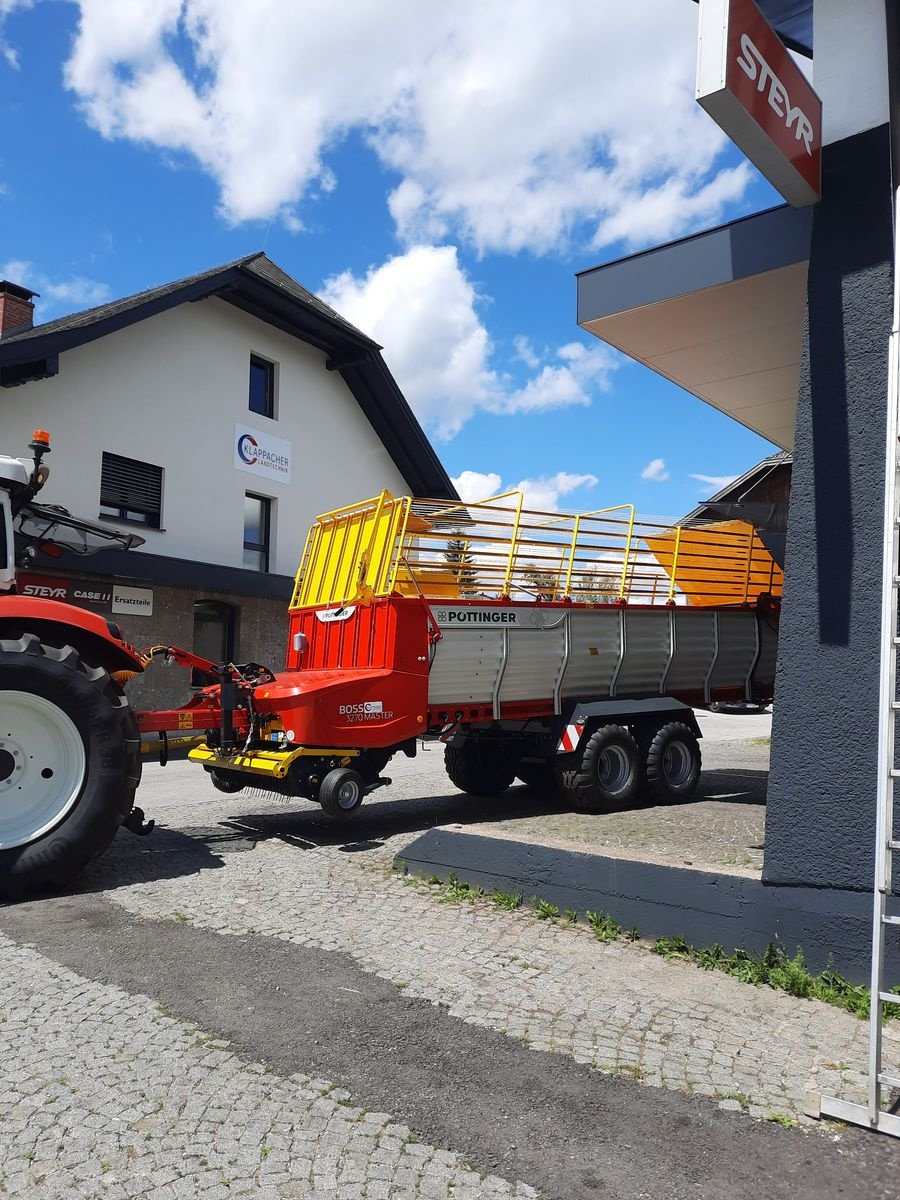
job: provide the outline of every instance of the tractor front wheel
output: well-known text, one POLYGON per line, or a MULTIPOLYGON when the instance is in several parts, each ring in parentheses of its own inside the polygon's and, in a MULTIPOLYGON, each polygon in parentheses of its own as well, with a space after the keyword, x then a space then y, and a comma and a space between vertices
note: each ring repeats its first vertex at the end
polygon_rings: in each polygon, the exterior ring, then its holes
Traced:
POLYGON ((73 647, 44 645, 35 634, 24 633, 18 638, 0 639, 0 894, 15 896, 35 887, 65 884, 109 845, 115 833, 131 811, 141 771, 139 732, 127 698, 103 668, 87 665, 73 647))

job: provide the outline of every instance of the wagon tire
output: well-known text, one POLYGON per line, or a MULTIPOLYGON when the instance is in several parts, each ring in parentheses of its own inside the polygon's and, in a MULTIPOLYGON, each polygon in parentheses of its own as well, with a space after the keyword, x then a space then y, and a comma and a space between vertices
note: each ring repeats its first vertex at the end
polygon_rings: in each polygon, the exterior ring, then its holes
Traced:
POLYGON ((321 781, 318 794, 318 799, 325 813, 334 818, 343 819, 349 816, 359 808, 365 793, 365 786, 362 776, 355 770, 344 768, 335 768, 328 772, 321 781))
POLYGON ((646 796, 660 804, 668 804, 686 801, 692 797, 698 786, 702 764, 702 755, 697 737, 687 725, 681 722, 669 722, 641 741, 644 778, 644 789, 646 796))
POLYGON ((71 645, 48 645, 31 633, 0 639, 0 895, 14 899, 35 888, 65 885, 106 848, 131 812, 141 773, 140 735, 127 697, 104 668, 86 663, 71 645))
POLYGON ((219 791, 225 794, 235 794, 241 791, 247 784, 247 780, 237 772, 213 768, 209 768, 209 773, 213 786, 219 791))
POLYGON ((626 728, 613 724, 599 726, 588 739, 579 764, 563 768, 559 773, 559 786, 563 795, 572 806, 584 812, 597 813, 623 808, 633 802, 639 791, 642 780, 642 763, 637 743, 626 728))
POLYGON ((445 768, 450 781, 462 791, 477 797, 496 797, 508 790, 516 776, 516 765, 500 743, 470 739, 462 747, 445 746, 445 768))

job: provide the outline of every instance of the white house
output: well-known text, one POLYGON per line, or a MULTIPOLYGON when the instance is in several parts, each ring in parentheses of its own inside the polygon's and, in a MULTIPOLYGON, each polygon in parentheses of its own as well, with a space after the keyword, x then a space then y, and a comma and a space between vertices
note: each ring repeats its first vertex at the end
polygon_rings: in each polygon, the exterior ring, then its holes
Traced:
MULTIPOLYGON (((128 552, 107 551, 85 560, 66 558, 34 567, 31 586, 66 586, 70 600, 107 611, 133 597, 133 607, 116 618, 136 645, 162 641, 195 646, 202 655, 282 664, 286 605, 309 525, 317 514, 388 489, 395 493, 455 497, 452 485, 380 355, 380 347, 259 253, 203 273, 39 326, 31 326, 32 293, 17 284, 0 281, 0 420, 4 453, 23 453, 35 426, 51 431, 51 478, 40 498, 88 518, 131 527, 145 539, 145 546, 128 552)), ((136 690, 136 703, 175 702, 187 681, 148 677, 136 690)))

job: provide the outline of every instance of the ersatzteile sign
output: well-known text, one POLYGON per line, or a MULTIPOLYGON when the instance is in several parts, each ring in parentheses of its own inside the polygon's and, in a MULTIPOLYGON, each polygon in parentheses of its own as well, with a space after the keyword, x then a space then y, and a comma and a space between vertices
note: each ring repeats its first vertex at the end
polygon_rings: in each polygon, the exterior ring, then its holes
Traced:
POLYGON ((821 196, 822 102, 753 0, 700 0, 697 101, 790 204, 799 207, 815 203, 821 196))

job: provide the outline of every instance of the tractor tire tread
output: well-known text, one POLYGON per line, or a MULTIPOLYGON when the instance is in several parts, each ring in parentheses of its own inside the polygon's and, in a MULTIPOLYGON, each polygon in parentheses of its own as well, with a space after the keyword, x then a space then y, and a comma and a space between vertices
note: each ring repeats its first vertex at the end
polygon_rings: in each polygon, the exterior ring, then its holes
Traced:
POLYGON ((49 687, 61 683, 60 672, 66 672, 71 690, 70 708, 60 704, 83 734, 100 732, 96 746, 88 748, 85 782, 75 806, 58 825, 34 842, 0 851, 0 894, 14 899, 35 888, 64 885, 104 851, 132 810, 142 768, 140 732, 128 698, 103 667, 86 664, 73 646, 43 643, 36 634, 25 632, 17 636, 0 638, 0 668, 10 689, 9 675, 25 672, 25 684, 31 674, 33 682, 49 687), (101 748, 116 760, 115 767, 101 774, 92 759, 99 758, 101 748))

